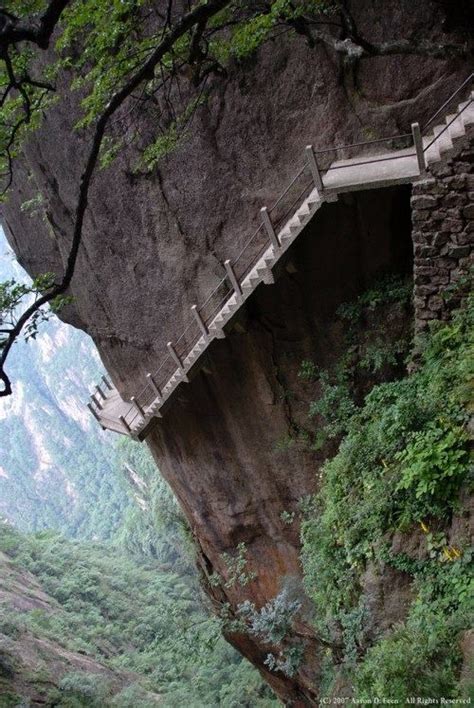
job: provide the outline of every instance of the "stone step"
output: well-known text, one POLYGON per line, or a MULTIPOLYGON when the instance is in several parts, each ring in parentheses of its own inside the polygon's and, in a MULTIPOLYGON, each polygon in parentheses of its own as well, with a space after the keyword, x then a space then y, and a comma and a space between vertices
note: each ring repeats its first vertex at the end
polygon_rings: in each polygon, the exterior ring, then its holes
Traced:
POLYGON ((311 214, 309 208, 304 209, 305 204, 303 206, 299 208, 295 215, 299 220, 302 223, 306 221, 307 221, 311 214))
POLYGON ((471 98, 463 102, 458 105, 458 113, 462 111, 461 115, 464 125, 471 125, 474 121, 474 92, 471 92, 471 98))
POLYGON ((224 323, 226 318, 221 314, 220 314, 214 319, 213 324, 214 327, 218 327, 224 323))
POLYGON ((275 254, 275 248, 277 247, 271 246, 265 253, 262 259, 266 262, 264 263, 269 263, 273 261, 277 256, 276 252, 275 254))
POLYGON ((188 368, 193 364, 198 357, 200 353, 200 352, 195 349, 197 348, 193 348, 193 349, 190 353, 185 359, 184 361, 184 365, 188 368))
POLYGON ((229 311, 227 312, 232 313, 239 309, 242 303, 241 302, 241 297, 238 298, 240 299, 229 300, 225 307, 224 306, 224 311, 229 311))
POLYGON ((314 190, 307 199, 305 203, 308 207, 312 213, 317 209, 322 202, 323 201, 319 193, 315 190, 314 190))
POLYGON ((301 218, 305 218, 309 216, 310 216, 311 212, 310 208, 307 202, 304 202, 297 212, 297 213, 300 217, 301 218))
POLYGON ((433 132, 436 137, 436 142, 438 146, 439 152, 442 153, 452 149, 453 145, 449 132, 445 124, 433 127, 433 132))
POLYGON ((451 114, 446 117, 446 124, 449 125, 448 130, 452 139, 464 136, 465 132, 464 124, 461 116, 456 116, 456 114, 451 114))
POLYGON ((262 279, 265 284, 274 284, 275 280, 271 270, 267 267, 266 266, 262 266, 258 268, 257 267, 257 272, 262 279))
POLYGON ((428 163, 436 162, 440 160, 441 158, 438 143, 433 141, 435 137, 432 133, 430 135, 423 138, 423 145, 425 149, 425 158, 428 163), (429 145, 431 146, 426 150, 426 147, 429 145))

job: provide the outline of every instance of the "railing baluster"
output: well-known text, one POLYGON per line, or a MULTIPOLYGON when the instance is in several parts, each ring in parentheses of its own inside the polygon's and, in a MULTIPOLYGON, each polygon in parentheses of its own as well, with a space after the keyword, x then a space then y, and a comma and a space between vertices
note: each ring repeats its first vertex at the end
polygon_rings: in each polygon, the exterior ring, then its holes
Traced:
POLYGON ((423 148, 423 142, 419 123, 416 122, 411 125, 412 132, 414 145, 415 147, 418 166, 421 175, 426 172, 426 165, 425 154, 423 148))
POLYGON ((156 383, 151 373, 147 373, 146 378, 147 378, 149 383, 154 391, 157 397, 161 399, 161 394, 162 396, 160 389, 156 383))
POLYGON ((230 281, 237 297, 237 299, 242 299, 242 290, 230 260, 226 260, 224 264, 230 281))
POLYGON ((113 388, 108 378, 104 375, 102 375, 101 378, 106 387, 110 390, 113 388))
POLYGON ((125 428, 128 432, 129 433, 131 433, 131 428, 123 415, 120 415, 119 418, 120 421, 125 428))
POLYGON ((91 403, 87 403, 87 406, 94 417, 100 424, 101 420, 101 419, 98 413, 94 408, 91 403))
POLYGON ((171 356, 175 362, 181 374, 184 381, 188 382, 188 378, 185 371, 184 367, 183 362, 174 347, 172 342, 168 342, 167 347, 171 356))
POLYGON ((145 413, 144 410, 135 397, 136 396, 132 396, 130 399, 131 402, 136 409, 142 417, 145 417, 145 413))
POLYGON ((315 186, 319 194, 322 195, 324 188, 319 168, 317 162, 313 147, 312 145, 307 145, 305 150, 306 154, 307 161, 310 168, 315 186))
POLYGON ((106 396, 104 392, 100 386, 101 385, 96 385, 96 390, 102 398, 104 401, 106 398, 106 396))
POLYGON ((268 212, 268 208, 265 206, 260 209, 262 221, 272 244, 277 248, 280 248, 281 245, 268 212))
POLYGON ((91 394, 91 398, 94 402, 99 410, 101 410, 103 407, 102 403, 100 402, 95 394, 91 394))
POLYGON ((195 304, 191 306, 191 310, 203 335, 206 339, 208 337, 209 333, 208 329, 197 307, 195 304))

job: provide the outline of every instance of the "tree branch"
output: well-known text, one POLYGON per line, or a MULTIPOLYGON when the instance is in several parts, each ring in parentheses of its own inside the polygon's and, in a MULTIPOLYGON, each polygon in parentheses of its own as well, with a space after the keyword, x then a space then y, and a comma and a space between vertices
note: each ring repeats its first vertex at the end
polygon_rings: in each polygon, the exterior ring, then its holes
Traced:
POLYGON ((183 16, 162 40, 142 66, 136 71, 122 88, 114 94, 96 124, 91 146, 84 170, 81 177, 70 251, 62 280, 24 311, 2 347, 0 359, 0 379, 5 387, 0 393, 0 398, 12 394, 11 382, 4 368, 10 350, 29 319, 45 305, 64 293, 69 287, 73 277, 82 236, 84 217, 88 204, 88 195, 91 182, 98 159, 101 145, 109 120, 138 86, 152 76, 155 68, 161 60, 173 47, 176 41, 197 24, 207 20, 226 6, 232 0, 209 0, 208 4, 200 5, 183 16))
POLYGON ((16 44, 23 41, 28 41, 33 43, 43 50, 48 48, 51 37, 63 11, 72 0, 51 0, 47 8, 37 23, 31 22, 23 22, 18 18, 9 13, 4 10, 0 10, 0 47, 7 47, 12 44, 16 44))

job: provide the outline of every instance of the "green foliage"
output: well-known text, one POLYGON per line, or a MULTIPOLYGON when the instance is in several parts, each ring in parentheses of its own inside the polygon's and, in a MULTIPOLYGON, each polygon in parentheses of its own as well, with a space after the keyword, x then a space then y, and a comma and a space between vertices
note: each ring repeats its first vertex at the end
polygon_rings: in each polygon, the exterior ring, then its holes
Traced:
POLYGON ((111 705, 117 708, 128 708, 132 706, 135 708, 148 708, 158 702, 158 699, 152 702, 148 691, 138 684, 131 684, 115 695, 111 703, 111 705))
POLYGON ((369 289, 365 291, 354 301, 341 305, 338 309, 338 315, 352 326, 356 325, 366 316, 367 312, 373 312, 382 306, 395 303, 405 306, 410 303, 412 294, 412 284, 410 280, 400 278, 398 275, 389 275, 378 281, 369 289))
POLYGON ((20 211, 26 213, 30 214, 32 216, 42 213, 44 206, 44 199, 42 194, 38 193, 36 196, 24 202, 20 206, 20 211))
POLYGON ((325 421, 324 431, 328 438, 332 438, 336 437, 347 431, 348 426, 356 410, 347 378, 345 375, 339 375, 337 382, 331 384, 330 375, 326 372, 321 372, 319 379, 321 389, 319 398, 310 404, 309 413, 310 417, 318 416, 322 416, 325 421))
POLYGON ((89 706, 92 708, 100 708, 110 695, 110 687, 103 677, 97 674, 84 672, 69 673, 64 675, 59 683, 59 688, 61 697, 59 705, 64 704, 67 698, 67 704, 73 708, 85 706, 89 706))
POLYGON ((278 656, 276 656, 272 653, 268 654, 264 662, 264 663, 270 670, 275 672, 279 671, 290 677, 294 676, 301 664, 304 653, 304 648, 302 644, 298 644, 287 648, 284 652, 280 652, 278 656))
POLYGON ((287 525, 291 525, 295 519, 295 512, 289 512, 285 510, 283 511, 282 511, 280 515, 280 519, 287 525))
POLYGON ((151 171, 163 157, 175 150, 180 141, 180 134, 176 125, 177 124, 173 124, 164 135, 160 135, 149 145, 144 150, 142 156, 142 161, 148 171, 151 171))
POLYGON ((358 605, 346 612, 341 611, 338 617, 342 631, 343 651, 343 660, 346 665, 353 666, 355 665, 363 647, 364 643, 364 630, 366 622, 368 618, 368 610, 362 598, 358 605))
MULTIPOLYGON (((332 413, 326 412, 329 422, 344 433, 337 454, 323 465, 321 490, 306 507, 306 518, 302 524, 303 559, 306 587, 315 604, 317 629, 328 641, 342 644, 345 665, 350 668, 356 698, 396 698, 403 702, 408 696, 453 697, 459 695, 457 681, 460 664, 456 646, 459 631, 469 626, 472 591, 472 560, 461 539, 451 547, 441 529, 459 506, 459 490, 471 484, 466 427, 472 395, 468 387, 473 375, 474 347, 474 298, 470 298, 463 308, 455 313, 451 322, 433 324, 430 334, 418 343, 419 366, 403 379, 374 385, 362 401, 351 410, 335 404, 332 413), (412 576, 416 594, 406 622, 368 649, 363 630, 367 611, 360 578, 369 565, 374 569, 387 562, 412 576), (419 521, 426 536, 426 560, 416 560, 387 551, 392 533, 411 529, 419 521)), ((357 306, 343 307, 343 315, 359 319, 357 306)), ((375 291, 357 301, 366 304, 379 302, 375 291)), ((396 286, 391 290, 394 300, 400 292, 396 286)))
MULTIPOLYGON (((54 283, 55 277, 54 273, 46 273, 35 278, 31 284, 19 283, 14 278, 0 283, 0 321, 2 328, 11 329, 16 325, 20 306, 24 303, 29 304, 51 289, 54 283)), ((30 319, 23 331, 25 341, 36 338, 40 324, 49 320, 52 314, 56 314, 66 305, 72 302, 72 296, 58 296, 52 300, 49 306, 37 310, 30 319)), ((7 338, 6 333, 0 333, 0 349, 5 345, 7 338)))
POLYGON ((143 150, 140 161, 137 166, 137 171, 144 167, 148 171, 152 171, 161 159, 175 150, 186 135, 186 129, 199 105, 203 104, 205 99, 201 94, 198 98, 191 100, 180 115, 169 125, 165 131, 143 150))
POLYGON ((288 591, 285 589, 259 610, 256 609, 254 604, 247 600, 238 607, 238 613, 244 618, 247 623, 248 631, 252 634, 262 639, 265 643, 280 644, 290 631, 291 629, 294 617, 301 607, 301 602, 290 597, 288 591))
POLYGON ((458 679, 461 662, 461 655, 456 639, 457 631, 468 618, 445 616, 424 605, 422 615, 411 613, 406 623, 395 628, 391 634, 371 648, 355 674, 355 687, 358 698, 364 699, 389 697, 403 704, 412 696, 431 699, 441 697, 446 699, 460 697, 458 679))
POLYGON ((244 587, 256 578, 256 573, 252 571, 247 571, 247 562, 246 553, 247 551, 245 542, 240 542, 237 547, 237 554, 233 556, 227 553, 222 554, 222 557, 227 569, 226 576, 225 587, 230 588, 238 585, 244 587))
POLYGON ((301 364, 300 369, 298 373, 298 377, 304 380, 310 381, 314 381, 317 377, 317 368, 315 364, 310 360, 303 360, 301 364))
POLYGON ((281 672, 290 677, 294 675, 300 666, 304 652, 304 646, 302 642, 290 639, 295 617, 302 607, 301 601, 293 596, 286 586, 279 594, 258 610, 253 603, 248 600, 238 606, 237 610, 238 622, 233 621, 234 631, 245 632, 256 637, 262 642, 276 646, 280 645, 280 650, 277 656, 270 652, 263 663, 272 671, 281 672))
POLYGON ((294 446, 296 442, 295 438, 288 434, 283 436, 278 440, 276 442, 274 446, 275 452, 281 453, 282 452, 286 452, 294 446))
POLYGON ((134 558, 103 544, 68 542, 56 533, 44 532, 26 538, 4 524, 0 529, 0 540, 6 537, 10 561, 20 572, 29 571, 53 600, 53 613, 38 609, 9 615, 10 623, 15 622, 20 633, 25 630, 67 649, 93 658, 112 670, 134 672, 133 685, 124 687, 114 698, 110 681, 100 675, 74 671, 61 677, 57 689, 51 697, 55 704, 63 707, 130 705, 154 705, 147 696, 148 691, 159 694, 162 706, 173 706, 188 703, 193 705, 268 706, 276 705, 253 668, 234 651, 221 637, 219 621, 212 617, 200 592, 195 574, 167 570, 155 559, 134 558), (220 703, 223 695, 228 703, 220 703))
POLYGON ((247 18, 242 19, 232 30, 228 39, 215 41, 212 49, 221 62, 225 64, 232 58, 241 60, 252 54, 266 41, 272 37, 274 30, 285 23, 291 23, 305 15, 309 16, 313 15, 330 14, 335 8, 335 3, 324 0, 302 0, 296 3, 291 0, 272 0, 247 18))
POLYGON ((318 451, 328 440, 337 439, 348 432, 363 397, 377 381, 398 377, 404 372, 404 362, 409 350, 410 334, 399 314, 409 311, 411 299, 411 281, 397 276, 389 276, 375 283, 373 287, 352 303, 342 305, 337 312, 343 326, 346 346, 346 353, 340 360, 336 361, 330 370, 320 370, 310 361, 303 361, 298 376, 315 384, 318 396, 309 406, 309 416, 317 421, 318 427, 311 446, 318 451), (388 331, 386 323, 394 320, 394 331, 388 331))
POLYGON ((13 691, 4 691, 2 688, 2 708, 23 708, 23 706, 27 708, 23 701, 22 702, 22 697, 13 691))
POLYGON ((428 423, 423 430, 414 432, 409 437, 405 448, 394 456, 401 467, 401 478, 396 488, 398 492, 403 489, 412 491, 416 498, 423 498, 430 495, 438 506, 442 503, 442 499, 435 499, 440 496, 454 498, 465 475, 469 456, 466 444, 468 440, 468 435, 461 426, 452 426, 452 422, 439 419, 428 423))

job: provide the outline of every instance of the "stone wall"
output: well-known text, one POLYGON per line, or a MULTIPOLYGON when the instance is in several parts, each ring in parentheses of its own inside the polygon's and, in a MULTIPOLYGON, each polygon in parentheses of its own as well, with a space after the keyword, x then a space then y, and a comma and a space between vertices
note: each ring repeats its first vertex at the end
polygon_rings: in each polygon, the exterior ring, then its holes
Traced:
POLYGON ((439 162, 431 166, 426 179, 414 185, 411 201, 412 210, 414 255, 414 296, 416 327, 419 332, 426 329, 429 321, 435 319, 446 319, 451 309, 456 306, 468 286, 469 273, 473 263, 474 227, 474 130, 472 126, 466 136, 455 142, 454 148, 439 162))

